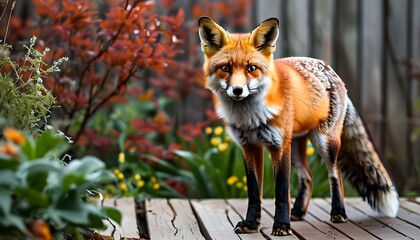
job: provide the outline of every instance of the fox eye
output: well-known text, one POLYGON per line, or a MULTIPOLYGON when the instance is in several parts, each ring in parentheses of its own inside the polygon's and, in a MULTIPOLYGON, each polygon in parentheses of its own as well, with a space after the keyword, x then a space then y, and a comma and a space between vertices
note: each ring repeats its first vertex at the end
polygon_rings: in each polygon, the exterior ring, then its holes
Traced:
POLYGON ((221 65, 221 70, 224 72, 229 72, 230 70, 230 66, 228 65, 223 65, 222 67, 221 65))
POLYGON ((250 65, 249 67, 248 65, 247 72, 252 72, 258 69, 257 68, 255 65, 250 65))

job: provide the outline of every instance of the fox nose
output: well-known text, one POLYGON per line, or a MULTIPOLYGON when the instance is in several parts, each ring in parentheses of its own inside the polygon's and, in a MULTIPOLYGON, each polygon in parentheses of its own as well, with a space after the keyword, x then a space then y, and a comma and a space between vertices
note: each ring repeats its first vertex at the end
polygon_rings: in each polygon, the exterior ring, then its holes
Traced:
POLYGON ((239 86, 237 86, 233 88, 233 93, 238 96, 242 94, 243 92, 243 88, 239 86))

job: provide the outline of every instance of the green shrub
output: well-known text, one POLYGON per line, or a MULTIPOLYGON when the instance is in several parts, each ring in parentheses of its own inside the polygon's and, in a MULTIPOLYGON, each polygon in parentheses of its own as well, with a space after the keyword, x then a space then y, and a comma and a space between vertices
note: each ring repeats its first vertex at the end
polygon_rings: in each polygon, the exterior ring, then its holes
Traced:
POLYGON ((41 121, 45 123, 51 108, 55 105, 55 100, 50 91, 44 87, 43 82, 47 75, 54 72, 60 71, 59 66, 66 58, 62 58, 56 61, 50 66, 43 62, 43 59, 49 50, 47 47, 44 51, 40 52, 35 48, 36 37, 31 37, 29 46, 24 45, 27 51, 26 55, 18 63, 9 58, 11 46, 0 42, 0 116, 8 120, 14 126, 18 129, 22 129, 35 134, 40 127, 39 124, 41 121))
POLYGON ((121 221, 121 214, 113 208, 106 208, 93 204, 88 200, 94 200, 91 195, 99 188, 116 180, 115 176, 105 169, 104 163, 95 157, 89 156, 79 159, 72 159, 68 165, 56 158, 61 155, 68 149, 68 143, 66 139, 50 130, 44 131, 36 139, 9 128, 4 131, 4 139, 0 143, 0 231, 2 236, 28 236, 46 239, 52 235, 59 238, 63 233, 74 236, 79 235, 81 226, 95 228, 105 228, 102 219, 109 217, 117 222, 121 221))

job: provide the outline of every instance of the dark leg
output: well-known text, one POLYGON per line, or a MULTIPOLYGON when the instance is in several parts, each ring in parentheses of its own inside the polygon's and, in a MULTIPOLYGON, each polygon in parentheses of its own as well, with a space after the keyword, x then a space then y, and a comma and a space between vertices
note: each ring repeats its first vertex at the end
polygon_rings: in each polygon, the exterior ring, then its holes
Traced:
POLYGON ((271 148, 270 151, 273 163, 274 176, 275 180, 275 212, 273 228, 272 235, 278 236, 291 235, 290 220, 290 195, 289 186, 290 182, 291 152, 291 148, 290 143, 285 145, 282 150, 271 148))
POLYGON ((299 181, 299 188, 298 193, 291 211, 291 220, 293 221, 302 220, 307 211, 312 192, 312 178, 306 155, 307 141, 307 136, 302 136, 304 137, 293 138, 292 145, 292 164, 296 169, 299 181))
POLYGON ((347 222, 347 217, 345 212, 344 203, 344 193, 342 180, 340 170, 339 172, 337 161, 338 152, 340 148, 340 140, 339 136, 330 135, 326 135, 321 133, 312 133, 311 136, 311 140, 314 146, 317 151, 322 157, 326 163, 328 171, 330 186, 331 201, 332 201, 330 217, 331 222, 338 223, 347 222))
POLYGON ((261 215, 262 182, 263 180, 263 147, 261 146, 251 145, 253 146, 244 146, 243 149, 248 191, 248 207, 246 216, 245 220, 239 222, 233 230, 237 233, 252 233, 257 232, 259 227, 261 215))

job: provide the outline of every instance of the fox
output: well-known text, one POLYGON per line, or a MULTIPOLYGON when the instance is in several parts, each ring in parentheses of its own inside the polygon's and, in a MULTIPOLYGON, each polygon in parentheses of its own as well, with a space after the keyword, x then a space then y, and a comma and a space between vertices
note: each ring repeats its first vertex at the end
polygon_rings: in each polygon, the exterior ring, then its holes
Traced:
POLYGON ((307 211, 312 192, 312 177, 307 160, 306 149, 308 138, 325 163, 329 178, 331 202, 330 221, 334 223, 342 223, 348 220, 344 204, 344 190, 341 170, 357 191, 370 205, 372 209, 387 217, 395 217, 399 207, 399 197, 395 186, 381 161, 358 113, 349 97, 344 83, 328 63, 322 60, 306 57, 292 57, 273 59, 279 32, 279 19, 270 17, 249 33, 230 33, 207 16, 201 16, 198 21, 198 33, 204 58, 204 86, 210 90, 215 109, 219 117, 224 121, 227 131, 234 142, 242 149, 247 183, 248 206, 245 220, 239 221, 233 230, 237 233, 253 233, 258 231, 260 226, 262 200, 264 148, 270 153, 274 175, 275 193, 275 211, 272 235, 281 236, 291 235, 291 221, 303 219, 307 211), (292 165, 295 167, 299 181, 298 193, 292 205, 290 195, 290 173, 292 165))

